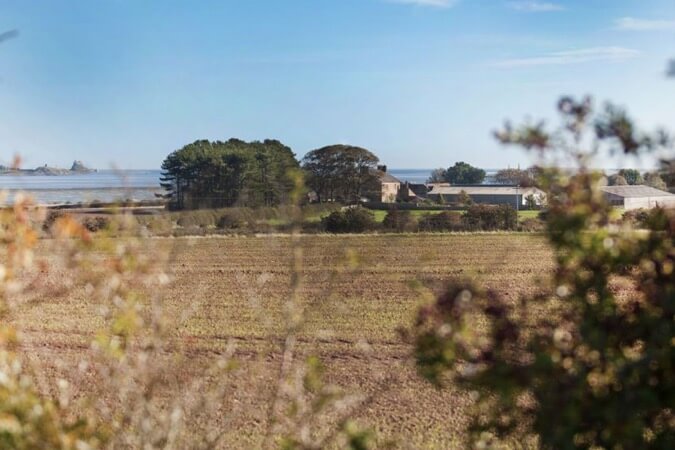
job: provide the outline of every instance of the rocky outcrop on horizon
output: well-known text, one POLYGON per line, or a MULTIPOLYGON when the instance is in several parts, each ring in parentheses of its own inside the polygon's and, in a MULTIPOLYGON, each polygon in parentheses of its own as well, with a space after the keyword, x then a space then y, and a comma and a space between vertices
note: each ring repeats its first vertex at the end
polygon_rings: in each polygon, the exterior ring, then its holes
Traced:
POLYGON ((3 166, 0 166, 0 175, 24 175, 47 176, 59 176, 83 174, 94 173, 98 171, 87 167, 80 161, 75 159, 70 169, 54 167, 50 167, 47 165, 41 166, 34 169, 14 169, 3 166))
POLYGON ((72 165, 70 170, 71 172, 84 173, 89 173, 94 172, 97 170, 88 168, 83 164, 83 162, 79 160, 75 160, 72 165))

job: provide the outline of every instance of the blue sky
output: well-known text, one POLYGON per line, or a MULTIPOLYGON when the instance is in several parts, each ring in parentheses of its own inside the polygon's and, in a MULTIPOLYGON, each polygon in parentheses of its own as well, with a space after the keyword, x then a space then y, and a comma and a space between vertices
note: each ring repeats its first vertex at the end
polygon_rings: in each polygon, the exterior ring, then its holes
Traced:
MULTIPOLYGON (((325 144, 346 143, 364 146, 374 151, 389 167, 420 168, 447 166, 460 159, 487 168, 529 164, 529 156, 518 150, 507 150, 496 144, 489 133, 506 119, 555 118, 553 107, 560 94, 591 94, 599 101, 609 99, 625 106, 647 127, 668 126, 675 131, 675 81, 664 78, 667 60, 675 56, 675 2, 671 0, 552 0, 548 1, 470 0, 271 0, 172 1, 116 0, 102 1, 52 0, 47 2, 0 0, 0 30, 19 29, 19 36, 0 44, 0 158, 7 162, 16 152, 24 156, 27 165, 66 165, 76 158, 98 168, 158 168, 166 154, 195 139, 280 139, 300 155, 325 144)), ((616 162, 600 161, 614 168, 616 162)))

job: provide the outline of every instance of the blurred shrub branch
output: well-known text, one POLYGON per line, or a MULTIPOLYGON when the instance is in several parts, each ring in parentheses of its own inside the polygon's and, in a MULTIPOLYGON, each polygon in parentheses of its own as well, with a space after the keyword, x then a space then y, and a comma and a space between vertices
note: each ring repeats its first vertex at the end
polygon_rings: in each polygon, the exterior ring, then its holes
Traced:
POLYGON ((497 447, 502 440, 523 442, 523 436, 530 436, 531 444, 544 448, 675 448, 675 280, 675 211, 654 208, 645 220, 646 232, 613 225, 612 218, 616 213, 598 189, 606 180, 587 165, 602 146, 636 156, 658 148, 672 156, 669 137, 662 131, 650 134, 639 131, 624 110, 608 104, 597 114, 589 97, 579 101, 566 97, 557 104, 562 120, 561 128, 550 132, 543 122, 516 127, 508 123, 496 135, 499 141, 535 151, 544 163, 541 184, 548 193, 547 236, 555 252, 556 268, 549 283, 543 283, 541 293, 510 303, 502 293, 486 290, 464 281, 454 281, 435 303, 422 309, 408 337, 414 344, 419 373, 438 386, 450 381, 475 395, 471 441, 480 448, 497 447), (562 155, 577 162, 576 170, 569 172, 552 165, 562 155), (618 282, 630 285, 629 295, 617 295, 618 282))

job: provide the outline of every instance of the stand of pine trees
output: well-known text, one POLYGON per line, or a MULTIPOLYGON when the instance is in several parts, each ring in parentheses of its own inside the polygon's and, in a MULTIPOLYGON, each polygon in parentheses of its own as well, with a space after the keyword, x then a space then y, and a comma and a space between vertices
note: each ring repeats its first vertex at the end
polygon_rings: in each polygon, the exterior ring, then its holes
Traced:
POLYGON ((294 154, 290 148, 275 140, 247 142, 231 138, 227 142, 202 140, 196 141, 170 154, 163 162, 161 184, 166 191, 171 209, 189 209, 230 207, 235 205, 252 207, 263 206, 276 206, 286 202, 293 185, 289 172, 299 166, 294 154))

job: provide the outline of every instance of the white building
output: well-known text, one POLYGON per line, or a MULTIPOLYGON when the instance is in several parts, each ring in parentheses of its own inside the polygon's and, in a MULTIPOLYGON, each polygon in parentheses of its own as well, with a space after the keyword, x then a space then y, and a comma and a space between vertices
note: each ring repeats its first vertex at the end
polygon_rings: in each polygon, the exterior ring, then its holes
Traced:
POLYGON ((432 188, 427 195, 431 199, 438 202, 442 198, 445 203, 456 203, 461 201, 460 197, 465 194, 469 196, 474 203, 483 204, 509 204, 513 206, 527 206, 529 196, 533 198, 536 205, 540 206, 545 203, 546 199, 545 192, 535 187, 524 187, 497 185, 463 185, 431 184, 432 188))
POLYGON ((665 191, 642 185, 623 185, 621 186, 606 186, 601 188, 604 193, 607 200, 614 206, 622 207, 627 210, 653 208, 658 206, 663 207, 675 207, 675 195, 665 191))

